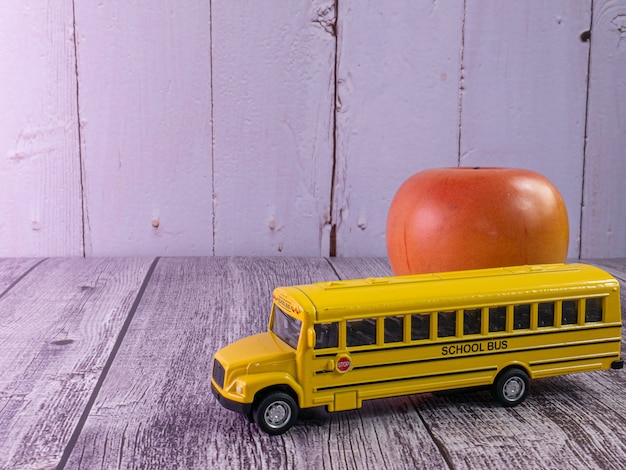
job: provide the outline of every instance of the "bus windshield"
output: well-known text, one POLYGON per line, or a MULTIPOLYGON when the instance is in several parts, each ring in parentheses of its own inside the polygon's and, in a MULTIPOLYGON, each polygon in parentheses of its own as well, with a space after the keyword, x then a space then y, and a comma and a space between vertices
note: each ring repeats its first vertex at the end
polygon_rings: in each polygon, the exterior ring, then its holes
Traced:
POLYGON ((294 318, 286 314, 277 305, 276 307, 271 331, 283 341, 296 350, 298 344, 301 326, 301 321, 294 318))

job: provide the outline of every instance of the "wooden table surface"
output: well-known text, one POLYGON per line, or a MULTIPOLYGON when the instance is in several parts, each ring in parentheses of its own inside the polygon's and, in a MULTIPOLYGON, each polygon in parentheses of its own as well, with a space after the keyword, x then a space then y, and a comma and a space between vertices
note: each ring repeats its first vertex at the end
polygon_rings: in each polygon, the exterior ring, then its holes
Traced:
MULTIPOLYGON (((269 437, 240 415, 222 408, 210 393, 211 356, 219 348, 239 338, 266 329, 272 289, 277 286, 327 280, 389 275, 387 260, 378 258, 206 258, 137 258, 1 259, 0 266, 0 468, 76 468, 93 469, 134 468, 271 469, 498 468, 610 469, 626 467, 626 370, 611 370, 532 381, 530 395, 520 407, 504 409, 485 390, 446 396, 427 394, 365 402, 361 410, 328 414, 324 409, 304 410, 294 427, 283 436, 269 437)), ((592 261, 617 276, 623 284, 626 279, 626 259, 592 261)))

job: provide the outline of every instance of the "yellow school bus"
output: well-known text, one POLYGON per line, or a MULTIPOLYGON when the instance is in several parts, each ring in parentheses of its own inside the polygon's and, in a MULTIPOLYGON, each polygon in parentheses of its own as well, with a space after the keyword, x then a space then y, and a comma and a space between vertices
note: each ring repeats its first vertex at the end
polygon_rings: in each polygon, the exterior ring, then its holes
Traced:
POLYGON ((624 367, 620 358, 621 320, 619 283, 603 270, 585 264, 557 264, 499 268, 420 275, 326 282, 274 289, 268 331, 239 340, 216 352, 212 372, 212 392, 224 407, 242 413, 269 434, 281 434, 292 426, 300 408, 324 406, 331 412, 359 408, 364 400, 489 385, 495 398, 504 406, 516 406, 526 398, 531 379, 581 372, 624 367))

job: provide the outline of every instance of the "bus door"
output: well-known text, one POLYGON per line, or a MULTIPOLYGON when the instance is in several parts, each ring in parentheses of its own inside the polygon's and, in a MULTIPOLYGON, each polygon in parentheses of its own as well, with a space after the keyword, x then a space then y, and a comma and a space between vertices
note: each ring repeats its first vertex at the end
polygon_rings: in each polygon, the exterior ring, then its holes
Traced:
POLYGON ((312 362, 314 371, 312 385, 316 401, 325 403, 331 411, 345 410, 358 408, 360 404, 357 391, 358 383, 354 383, 353 370, 355 355, 350 353, 348 348, 372 345, 376 345, 376 319, 368 319, 348 320, 342 323, 336 322, 323 323, 314 325, 316 339, 312 362), (346 339, 340 342, 340 337, 346 339), (342 331, 345 324, 345 333, 342 331))

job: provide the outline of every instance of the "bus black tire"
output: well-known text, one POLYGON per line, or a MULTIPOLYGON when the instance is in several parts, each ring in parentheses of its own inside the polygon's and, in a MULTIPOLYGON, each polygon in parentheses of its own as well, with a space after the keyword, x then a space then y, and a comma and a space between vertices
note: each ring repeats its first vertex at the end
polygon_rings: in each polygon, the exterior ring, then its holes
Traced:
POLYGON ((505 407, 513 407, 518 405, 524 401, 529 391, 530 385, 530 380, 528 375, 524 370, 517 368, 511 368, 503 371, 497 378, 493 385, 493 392, 494 396, 499 403, 505 407))
POLYGON ((253 412, 254 420, 261 430, 272 435, 278 435, 284 433, 293 425, 297 418, 298 410, 298 405, 292 396, 287 393, 280 391, 273 391, 261 397, 253 412))

